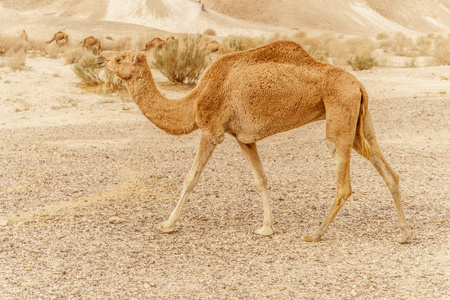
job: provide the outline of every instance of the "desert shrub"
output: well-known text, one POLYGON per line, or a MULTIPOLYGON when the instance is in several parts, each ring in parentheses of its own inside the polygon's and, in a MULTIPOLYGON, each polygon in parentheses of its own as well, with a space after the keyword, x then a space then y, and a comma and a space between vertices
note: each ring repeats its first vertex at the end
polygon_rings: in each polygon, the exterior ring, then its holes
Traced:
POLYGON ((73 70, 76 75, 80 78, 85 85, 92 87, 98 87, 97 91, 101 91, 105 93, 120 93, 126 90, 126 87, 124 81, 107 69, 101 68, 96 64, 96 56, 89 54, 84 56, 73 66, 73 70))
POLYGON ((396 32, 393 37, 392 40, 392 45, 390 51, 395 53, 397 55, 406 56, 409 50, 410 51, 414 44, 412 39, 407 37, 404 33, 398 32, 396 32))
POLYGON ((27 56, 26 52, 23 50, 19 50, 18 52, 14 52, 10 50, 6 52, 6 54, 7 58, 8 56, 6 65, 15 71, 19 70, 23 70, 25 68, 27 56))
POLYGON ((38 40, 32 39, 34 40, 29 40, 30 46, 34 53, 45 54, 46 52, 47 45, 46 41, 42 40, 38 40))
POLYGON ((123 36, 125 37, 121 37, 114 41, 111 41, 111 45, 110 43, 111 49, 105 48, 105 50, 121 51, 130 50, 135 48, 134 46, 132 37, 128 36, 123 36))
POLYGON ((381 32, 376 35, 376 40, 386 40, 390 39, 390 35, 389 34, 384 32, 381 32))
POLYGON ((25 51, 27 51, 29 47, 29 45, 27 42, 23 42, 18 36, 6 36, 0 35, 0 49, 2 49, 1 54, 10 53, 17 53, 25 51))
POLYGON ((257 38, 238 36, 231 36, 226 38, 225 38, 222 43, 224 48, 224 52, 226 53, 230 53, 234 52, 243 51, 254 48, 264 45, 268 41, 263 38, 257 38))
POLYGON ((173 40, 166 43, 163 49, 153 51, 156 68, 172 82, 184 83, 185 82, 192 84, 196 83, 208 65, 208 53, 204 46, 206 40, 201 36, 198 35, 194 36, 186 36, 179 39, 173 40))
POLYGON ((349 60, 348 62, 351 66, 353 70, 367 70, 372 68, 376 64, 375 60, 372 56, 368 55, 363 55, 365 56, 356 56, 349 60))
POLYGON ((104 92, 109 93, 117 92, 118 93, 126 90, 126 86, 124 81, 120 78, 110 71, 106 69, 102 69, 102 72, 100 72, 102 83, 102 87, 104 92))
POLYGON ((344 41, 345 44, 347 49, 348 49, 349 53, 352 57, 356 56, 365 57, 370 56, 370 55, 377 47, 375 43, 372 39, 364 37, 359 37, 355 38, 351 38, 344 41))
POLYGON ((82 58, 87 55, 92 54, 92 52, 87 50, 84 48, 80 46, 76 47, 70 48, 64 50, 63 55, 66 63, 68 64, 72 64, 76 63, 82 58))
POLYGON ((450 65, 450 37, 444 38, 440 37, 435 40, 435 46, 432 55, 434 59, 438 64, 443 65, 450 65))
POLYGON ((75 73, 85 84, 93 86, 101 84, 102 82, 100 75, 100 67, 96 63, 96 56, 92 55, 85 55, 73 66, 73 70, 75 73))
POLYGON ((416 39, 415 43, 415 47, 417 51, 418 51, 420 55, 430 55, 432 51, 431 50, 433 46, 433 40, 428 37, 424 36, 420 36, 416 39))
POLYGON ((216 36, 216 31, 213 29, 206 29, 204 32, 205 35, 216 36))
POLYGON ((46 54, 47 54, 49 58, 55 59, 63 57, 66 48, 69 47, 69 43, 65 44, 63 45, 65 46, 60 46, 55 43, 53 43, 46 46, 46 54))
POLYGON ((316 59, 322 61, 327 62, 329 58, 330 54, 326 46, 329 41, 329 34, 326 35, 311 37, 306 34, 307 33, 303 34, 303 32, 299 32, 298 34, 294 35, 293 39, 297 42, 312 56, 316 59))

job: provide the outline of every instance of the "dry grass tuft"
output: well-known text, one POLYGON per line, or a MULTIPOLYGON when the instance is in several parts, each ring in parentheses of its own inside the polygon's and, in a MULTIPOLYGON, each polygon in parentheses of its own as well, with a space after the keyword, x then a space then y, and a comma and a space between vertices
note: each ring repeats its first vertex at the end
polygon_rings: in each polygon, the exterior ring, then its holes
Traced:
POLYGON ((208 65, 208 53, 204 46, 206 40, 203 36, 198 35, 194 36, 186 36, 166 43, 163 49, 153 51, 156 68, 161 71, 163 75, 167 77, 172 82, 193 84, 197 82, 208 65))
POLYGON ((29 50, 29 43, 27 42, 22 41, 18 36, 6 36, 0 35, 0 49, 2 49, 1 53, 0 54, 12 53, 16 53, 29 50))
POLYGON ((232 36, 225 38, 223 41, 224 53, 230 53, 234 52, 243 51, 261 46, 268 42, 267 41, 267 40, 263 38, 255 38, 240 36, 232 36))
POLYGON ((63 55, 66 63, 68 64, 72 64, 76 63, 82 58, 87 55, 92 54, 92 52, 80 46, 81 47, 73 47, 67 48, 63 51, 63 55))
POLYGON ((375 59, 371 56, 355 56, 355 57, 348 61, 348 62, 351 66, 353 70, 366 70, 370 69, 374 66, 376 65, 375 59))
POLYGON ((10 67, 12 70, 16 71, 20 70, 24 70, 26 66, 26 62, 27 56, 26 52, 23 50, 19 50, 18 52, 14 52, 10 51, 6 52, 7 60, 6 66, 10 67))
POLYGON ((450 65, 450 36, 446 38, 440 37, 436 38, 434 50, 433 49, 432 55, 436 62, 441 65, 450 65))
POLYGON ((73 70, 76 75, 81 79, 84 85, 91 88, 96 87, 95 91, 105 93, 121 93, 126 90, 125 82, 108 70, 100 67, 96 64, 96 56, 89 54, 84 56, 73 66, 73 70))

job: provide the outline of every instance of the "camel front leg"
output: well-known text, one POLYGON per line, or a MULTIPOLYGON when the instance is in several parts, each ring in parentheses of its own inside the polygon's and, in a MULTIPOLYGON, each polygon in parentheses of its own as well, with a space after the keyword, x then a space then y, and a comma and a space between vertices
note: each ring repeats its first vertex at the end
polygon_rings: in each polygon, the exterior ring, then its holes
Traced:
POLYGON ((195 157, 194 162, 190 170, 185 179, 181 196, 175 208, 172 212, 169 217, 165 222, 160 225, 160 230, 165 233, 170 233, 175 229, 175 225, 179 218, 182 210, 187 200, 189 195, 197 183, 200 176, 205 166, 212 154, 216 146, 216 145, 210 137, 209 135, 204 133, 201 137, 199 147, 195 157))
POLYGON ((238 141, 238 143, 245 155, 246 159, 250 166, 254 179, 256 187, 261 197, 263 205, 264 215, 263 223, 263 227, 255 231, 256 234, 268 236, 274 234, 273 219, 271 209, 268 198, 267 181, 261 164, 257 150, 256 143, 246 144, 242 143, 238 141))

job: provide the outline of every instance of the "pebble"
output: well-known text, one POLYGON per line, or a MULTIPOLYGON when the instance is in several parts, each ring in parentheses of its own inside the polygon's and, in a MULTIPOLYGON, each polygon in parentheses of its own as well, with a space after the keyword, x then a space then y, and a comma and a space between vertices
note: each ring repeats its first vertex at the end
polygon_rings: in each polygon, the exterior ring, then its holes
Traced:
POLYGON ((107 221, 111 224, 117 224, 122 223, 126 220, 116 217, 112 217, 107 221))

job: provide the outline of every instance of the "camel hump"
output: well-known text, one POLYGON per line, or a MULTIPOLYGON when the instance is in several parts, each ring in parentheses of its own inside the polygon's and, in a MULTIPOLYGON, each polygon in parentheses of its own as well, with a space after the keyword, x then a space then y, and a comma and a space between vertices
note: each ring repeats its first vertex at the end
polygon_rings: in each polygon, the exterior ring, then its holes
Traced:
POLYGON ((255 51, 248 56, 259 61, 271 61, 279 63, 289 63, 297 65, 303 65, 306 63, 312 63, 317 61, 301 46, 297 43, 290 41, 277 41, 255 49, 253 50, 255 51))

